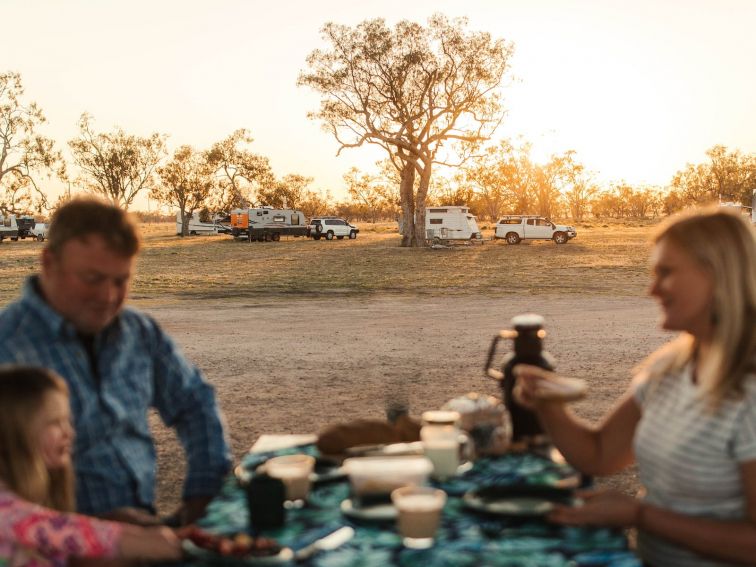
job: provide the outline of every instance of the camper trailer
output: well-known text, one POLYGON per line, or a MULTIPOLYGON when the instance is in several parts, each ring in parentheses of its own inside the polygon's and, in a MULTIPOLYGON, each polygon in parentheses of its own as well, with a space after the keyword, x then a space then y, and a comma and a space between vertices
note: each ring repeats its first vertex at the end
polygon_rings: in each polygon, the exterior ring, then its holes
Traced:
POLYGON ((8 215, 4 216, 0 214, 0 243, 6 237, 12 240, 18 240, 19 234, 19 229, 15 215, 8 215))
POLYGON ((279 241, 281 236, 307 236, 307 226, 305 216, 301 211, 290 209, 276 209, 269 207, 257 207, 246 209, 235 209, 230 213, 231 227, 231 233, 235 238, 242 237, 252 241, 279 241))
POLYGON ((719 207, 729 209, 737 212, 745 216, 749 217, 752 223, 756 224, 756 193, 754 193, 753 204, 755 206, 745 206, 739 203, 733 202, 726 202, 720 201, 719 207))
MULTIPOLYGON (((429 207, 425 209, 425 221, 426 241, 431 244, 438 245, 446 245, 457 243, 482 242, 482 236, 477 224, 475 216, 470 213, 468 206, 441 206, 439 207, 429 207)), ((400 219, 400 231, 402 222, 400 219)))
MULTIPOLYGON (((201 222, 199 212, 193 212, 188 224, 188 235, 205 235, 218 234, 220 227, 216 222, 201 222)), ((183 224, 182 225, 181 211, 177 211, 176 218, 176 234, 181 236, 183 224)))

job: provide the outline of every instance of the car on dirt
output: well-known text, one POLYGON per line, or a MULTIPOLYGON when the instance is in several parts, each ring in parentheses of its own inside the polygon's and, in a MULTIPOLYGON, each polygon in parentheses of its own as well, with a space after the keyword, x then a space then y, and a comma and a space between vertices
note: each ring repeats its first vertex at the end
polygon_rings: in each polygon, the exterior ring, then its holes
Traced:
POLYGON ((307 229, 307 235, 312 237, 315 240, 320 240, 321 237, 331 241, 334 237, 340 240, 346 237, 350 239, 356 239, 359 229, 342 218, 336 217, 320 217, 311 219, 307 229))
POLYGON ((557 244, 565 244, 577 235, 575 228, 571 226, 557 225, 544 217, 533 215, 510 215, 501 218, 496 224, 495 239, 504 239, 509 244, 515 245, 524 240, 552 240, 557 244))
POLYGON ((45 240, 47 236, 49 228, 49 224, 37 222, 33 228, 29 232, 29 236, 30 236, 41 242, 45 240))

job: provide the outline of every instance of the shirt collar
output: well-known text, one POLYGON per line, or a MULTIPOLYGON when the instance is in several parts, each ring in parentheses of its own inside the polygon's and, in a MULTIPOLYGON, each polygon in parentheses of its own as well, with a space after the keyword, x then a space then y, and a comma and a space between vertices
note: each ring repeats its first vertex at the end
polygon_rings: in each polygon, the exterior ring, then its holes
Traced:
MULTIPOLYGON (((72 337, 77 336, 77 332, 74 326, 59 313, 51 307, 42 295, 40 283, 38 275, 28 277, 24 284, 22 295, 22 302, 38 315, 40 324, 46 326, 53 335, 64 334, 72 337)), ((120 313, 108 327, 95 336, 100 336, 118 325, 120 320, 120 313)))

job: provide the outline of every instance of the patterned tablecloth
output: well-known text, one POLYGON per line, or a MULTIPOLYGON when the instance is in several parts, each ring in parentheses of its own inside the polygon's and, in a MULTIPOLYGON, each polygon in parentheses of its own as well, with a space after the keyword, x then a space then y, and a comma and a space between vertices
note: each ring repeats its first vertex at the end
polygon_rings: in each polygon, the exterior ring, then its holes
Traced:
MULTIPOLYGON (((585 566, 640 567, 640 563, 628 549, 626 539, 621 531, 555 526, 538 519, 513 519, 474 512, 465 507, 462 497, 466 491, 477 487, 528 483, 552 485, 574 472, 569 467, 532 454, 511 454, 500 458, 478 460, 470 471, 450 481, 435 484, 447 492, 448 498, 434 547, 426 550, 405 549, 392 522, 353 521, 340 512, 340 503, 350 495, 347 479, 314 485, 306 507, 287 510, 285 527, 265 534, 275 538, 284 546, 301 547, 330 531, 346 524, 355 528, 355 536, 340 548, 313 556, 303 564, 324 567, 396 566, 448 567, 482 566, 531 567, 585 566)), ((248 530, 249 519, 245 495, 234 476, 227 480, 221 493, 211 504, 200 525, 210 531, 229 534, 248 530)), ((300 447, 247 455, 241 465, 250 471, 272 456, 302 452, 318 456, 314 445, 300 447)), ((227 565, 242 565, 230 560, 227 565)))

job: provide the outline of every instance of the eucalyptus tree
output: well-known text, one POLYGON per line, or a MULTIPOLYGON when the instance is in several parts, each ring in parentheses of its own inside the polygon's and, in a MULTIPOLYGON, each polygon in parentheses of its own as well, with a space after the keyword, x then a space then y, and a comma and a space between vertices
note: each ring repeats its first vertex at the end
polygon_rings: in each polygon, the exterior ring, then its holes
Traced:
POLYGON ((215 170, 219 185, 219 189, 213 207, 218 211, 228 211, 235 208, 247 207, 258 199, 258 191, 271 185, 275 180, 267 157, 252 152, 246 146, 252 143, 253 139, 247 129, 238 129, 226 138, 214 144, 206 154, 207 161, 215 170))
POLYGON ((40 134, 40 129, 47 119, 35 102, 25 102, 24 98, 25 92, 20 74, 12 72, 0 73, 0 212, 7 213, 28 212, 33 209, 40 210, 48 205, 46 194, 40 186, 42 177, 56 172, 63 177, 64 169, 61 153, 54 149, 54 142, 40 134))
POLYGON ((185 145, 178 148, 171 159, 165 165, 158 167, 157 172, 161 182, 151 190, 151 197, 161 203, 178 208, 181 214, 182 228, 181 237, 189 235, 189 222, 195 211, 205 208, 215 186, 214 169, 207 161, 205 153, 199 152, 189 145, 185 145))
POLYGON ((93 118, 85 112, 79 120, 79 137, 68 141, 74 160, 80 171, 79 180, 81 185, 90 192, 103 196, 115 205, 128 209, 140 191, 154 189, 156 181, 155 177, 156 169, 165 155, 165 135, 154 133, 147 137, 142 137, 126 133, 120 128, 116 128, 111 132, 95 132, 93 128, 93 118))
POLYGON ((308 191, 309 186, 313 181, 313 177, 308 177, 298 174, 287 174, 281 178, 271 181, 257 191, 259 205, 270 206, 277 208, 299 208, 300 203, 305 197, 308 191))
POLYGON ((322 95, 320 109, 309 116, 321 121, 324 128, 335 137, 340 146, 339 151, 374 143, 385 150, 400 175, 401 208, 404 219, 402 246, 424 246, 425 203, 435 164, 460 165, 496 130, 504 116, 501 100, 503 84, 508 71, 513 45, 484 32, 469 32, 464 18, 450 20, 437 13, 429 19, 427 27, 408 21, 401 21, 391 30, 382 19, 367 20, 354 27, 328 23, 321 30, 330 47, 313 51, 307 58, 308 69, 300 74, 298 84, 310 87, 322 95), (415 177, 420 180, 415 190, 415 177))
POLYGON ((756 191, 756 154, 743 154, 737 149, 730 151, 724 146, 718 145, 707 150, 706 154, 710 160, 710 163, 686 164, 685 169, 678 171, 674 176, 671 183, 672 188, 679 193, 687 204, 697 204, 716 201, 731 201, 750 206, 752 197, 756 191))

